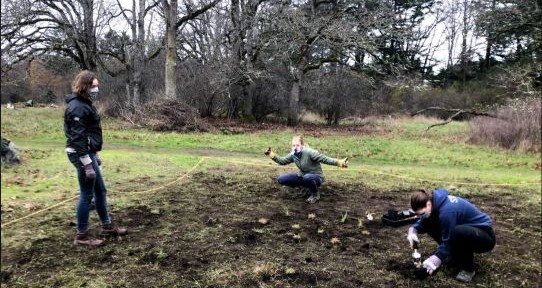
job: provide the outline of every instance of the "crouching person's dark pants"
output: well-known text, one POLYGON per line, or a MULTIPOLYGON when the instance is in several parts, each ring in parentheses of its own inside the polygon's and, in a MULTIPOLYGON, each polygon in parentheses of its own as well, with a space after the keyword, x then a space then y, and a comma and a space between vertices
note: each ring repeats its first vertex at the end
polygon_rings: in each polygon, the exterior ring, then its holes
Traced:
MULTIPOLYGON (((482 228, 469 225, 456 225, 451 232, 449 242, 451 248, 450 252, 451 264, 456 265, 460 270, 464 270, 470 272, 474 271, 474 253, 483 253, 491 251, 494 248, 496 241, 493 229, 490 227, 484 227, 482 228)), ((439 244, 442 242, 442 236, 440 230, 440 225, 431 225, 432 229, 428 229, 427 233, 439 244)))
POLYGON ((470 272, 474 271, 474 253, 483 253, 491 251, 494 247, 496 243, 494 232, 491 227, 485 227, 481 228, 468 225, 458 225, 454 227, 450 236, 451 254, 453 262, 457 265, 460 270, 464 270, 470 272))
POLYGON ((296 173, 288 173, 281 175, 277 178, 277 182, 282 185, 290 186, 291 187, 295 187, 300 186, 309 188, 309 189, 313 195, 318 191, 318 187, 322 185, 322 180, 320 176, 316 174, 307 174, 300 176, 296 173))

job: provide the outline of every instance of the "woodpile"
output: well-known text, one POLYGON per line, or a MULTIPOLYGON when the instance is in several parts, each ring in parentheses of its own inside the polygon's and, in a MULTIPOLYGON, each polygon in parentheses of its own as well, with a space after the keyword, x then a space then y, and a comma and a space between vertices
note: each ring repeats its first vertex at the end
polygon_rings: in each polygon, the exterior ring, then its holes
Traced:
POLYGON ((214 127, 201 118, 197 110, 184 102, 177 100, 160 100, 148 103, 139 111, 135 113, 135 122, 139 125, 150 128, 155 131, 167 131, 190 132, 206 132, 214 130, 214 127))

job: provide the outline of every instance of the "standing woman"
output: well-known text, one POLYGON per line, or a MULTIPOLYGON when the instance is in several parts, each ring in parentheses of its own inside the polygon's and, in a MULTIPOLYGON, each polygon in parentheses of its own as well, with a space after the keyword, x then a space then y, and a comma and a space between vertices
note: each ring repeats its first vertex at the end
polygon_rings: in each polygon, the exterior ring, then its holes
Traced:
POLYGON ((106 187, 99 167, 101 161, 97 153, 101 150, 103 142, 100 118, 96 109, 93 105, 99 94, 99 83, 95 73, 85 70, 77 75, 72 84, 72 93, 66 96, 66 107, 64 117, 64 131, 67 138, 66 150, 69 160, 76 168, 80 190, 79 200, 76 208, 77 224, 77 233, 74 240, 74 245, 100 246, 104 244, 104 240, 91 237, 88 232, 89 226, 89 213, 92 199, 94 198, 97 212, 102 224, 100 236, 119 236, 127 234, 127 229, 116 225, 112 222, 107 209, 106 198, 106 187))
POLYGON ((296 173, 292 172, 281 175, 276 179, 279 184, 294 187, 302 186, 309 189, 310 195, 306 202, 313 204, 320 200, 319 188, 324 181, 324 175, 320 163, 337 166, 343 168, 348 168, 348 159, 346 158, 340 160, 326 156, 318 151, 310 148, 306 145, 302 136, 294 136, 292 140, 292 151, 287 155, 283 157, 277 155, 269 148, 264 154, 280 165, 286 165, 294 162, 300 171, 296 173))

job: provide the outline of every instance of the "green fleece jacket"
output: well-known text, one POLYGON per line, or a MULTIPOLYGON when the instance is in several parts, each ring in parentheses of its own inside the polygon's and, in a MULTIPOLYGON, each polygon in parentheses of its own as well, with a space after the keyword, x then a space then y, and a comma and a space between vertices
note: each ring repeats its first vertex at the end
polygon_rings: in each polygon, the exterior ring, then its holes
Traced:
POLYGON ((277 155, 271 159, 281 165, 286 165, 292 163, 296 164, 300 171, 298 175, 302 176, 306 174, 318 174, 324 181, 324 175, 320 163, 331 165, 337 165, 337 159, 329 157, 311 148, 305 147, 298 157, 292 152, 287 155, 283 157, 277 155))

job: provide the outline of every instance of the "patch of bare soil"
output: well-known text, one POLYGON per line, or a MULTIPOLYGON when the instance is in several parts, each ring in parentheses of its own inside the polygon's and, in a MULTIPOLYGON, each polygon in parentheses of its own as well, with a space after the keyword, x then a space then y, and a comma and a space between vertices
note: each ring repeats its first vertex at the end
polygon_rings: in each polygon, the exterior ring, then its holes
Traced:
MULTIPOLYGON (((330 179, 323 185, 321 201, 312 205, 306 204, 300 190, 280 186, 267 177, 258 177, 245 171, 231 170, 228 174, 212 171, 194 173, 191 182, 140 199, 139 204, 115 210, 112 215, 131 230, 127 237, 110 239, 105 247, 93 249, 72 246, 73 228, 68 225, 68 218, 63 226, 49 226, 48 218, 36 221, 39 228, 31 225, 27 229, 46 229, 49 235, 24 247, 16 248, 2 247, 1 283, 7 287, 45 287, 62 286, 71 287, 76 283, 90 285, 97 276, 107 280, 108 287, 256 287, 265 285, 275 287, 468 287, 454 280, 457 270, 446 262, 436 274, 424 280, 416 279, 410 257, 411 253, 406 240, 406 226, 395 228, 382 224, 379 217, 390 208, 403 209, 407 206, 408 191, 381 191, 368 189, 361 183, 340 184, 330 179), (375 217, 372 221, 366 217, 369 212, 375 217)), ((490 214, 494 220, 498 244, 492 253, 476 255, 477 273, 471 286, 534 287, 540 283, 540 207, 533 206, 514 207, 518 203, 510 200, 511 194, 498 197, 471 195, 469 199, 490 214)), ((422 234, 420 251, 424 257, 431 255, 438 245, 422 234)), ((98 233, 95 226, 91 232, 98 233)))

